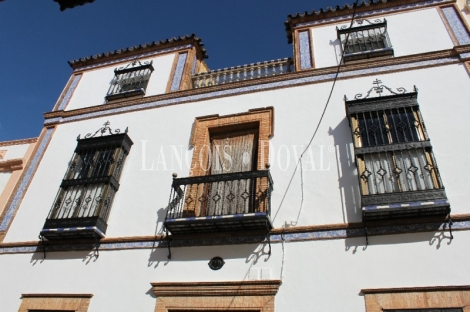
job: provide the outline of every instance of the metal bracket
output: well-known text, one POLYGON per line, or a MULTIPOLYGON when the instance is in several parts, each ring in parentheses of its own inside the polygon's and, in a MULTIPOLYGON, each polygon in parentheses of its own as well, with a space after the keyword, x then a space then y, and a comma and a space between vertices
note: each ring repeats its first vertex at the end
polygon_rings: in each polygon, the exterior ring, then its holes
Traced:
MULTIPOLYGON (((449 227, 450 239, 451 240, 453 240, 454 236, 453 238, 452 229, 453 222, 449 213, 448 218, 448 219, 447 223, 449 227)), ((445 226, 444 224, 444 228, 445 230, 445 226)))
POLYGON ((168 249, 168 253, 169 253, 167 257, 169 259, 171 259, 171 239, 172 241, 171 235, 168 234, 168 230, 166 230, 166 234, 168 249))
POLYGON ((47 259, 46 258, 46 242, 44 241, 44 237, 41 235, 40 235, 37 237, 41 240, 43 251, 43 260, 47 259))
POLYGON ((368 233, 367 223, 365 220, 364 222, 365 235, 366 241, 366 249, 368 245, 369 244, 368 233))
POLYGON ((271 255, 271 235, 269 233, 270 231, 268 222, 266 222, 266 227, 268 231, 268 233, 266 235, 266 240, 268 241, 269 249, 268 255, 271 255))
POLYGON ((95 238, 94 255, 94 256, 96 260, 99 256, 99 248, 100 244, 99 239, 97 235, 95 235, 94 238, 95 238))

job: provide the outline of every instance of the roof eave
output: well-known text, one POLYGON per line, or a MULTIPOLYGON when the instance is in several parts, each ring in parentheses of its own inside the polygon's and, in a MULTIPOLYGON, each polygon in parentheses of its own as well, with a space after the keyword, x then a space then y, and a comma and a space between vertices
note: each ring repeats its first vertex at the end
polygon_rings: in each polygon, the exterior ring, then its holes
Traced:
POLYGON ((188 44, 192 44, 195 46, 202 58, 208 58, 207 54, 201 39, 192 34, 193 35, 187 35, 180 37, 175 37, 164 40, 156 41, 126 48, 93 55, 86 57, 74 60, 68 62, 70 66, 74 69, 88 65, 95 64, 110 60, 118 59, 124 57, 141 54, 146 52, 181 46, 188 44))

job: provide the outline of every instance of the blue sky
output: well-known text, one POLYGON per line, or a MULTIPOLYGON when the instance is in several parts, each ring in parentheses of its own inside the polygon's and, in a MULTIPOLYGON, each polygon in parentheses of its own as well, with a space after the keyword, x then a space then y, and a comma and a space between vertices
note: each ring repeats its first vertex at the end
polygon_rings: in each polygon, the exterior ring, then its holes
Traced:
POLYGON ((292 56, 292 45, 288 44, 283 23, 288 19, 286 15, 344 4, 331 0, 310 1, 304 0, 180 0, 168 1, 146 0, 101 0, 61 12, 57 3, 52 0, 6 0, 0 3, 0 43, 0 141, 35 137, 39 135, 44 119, 42 114, 51 110, 72 72, 67 61, 91 55, 145 43, 193 33, 202 39, 209 57, 206 61, 211 69, 215 69, 292 56))

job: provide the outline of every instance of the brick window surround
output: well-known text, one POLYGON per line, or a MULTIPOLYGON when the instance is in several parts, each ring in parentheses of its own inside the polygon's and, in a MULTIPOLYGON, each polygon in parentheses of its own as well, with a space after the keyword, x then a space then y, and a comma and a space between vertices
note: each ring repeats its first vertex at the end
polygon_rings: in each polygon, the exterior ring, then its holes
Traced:
POLYGON ((17 312, 27 312, 33 310, 63 311, 67 311, 68 312, 72 311, 77 312, 87 312, 89 307, 90 301, 93 296, 92 294, 22 294, 22 301, 20 306, 17 312))
POLYGON ((219 282, 166 283, 151 283, 154 292, 157 298, 155 312, 207 311, 230 311, 237 312, 241 311, 248 312, 274 312, 274 298, 281 284, 281 280, 264 280, 262 281, 219 282))
POLYGON ((204 167, 208 160, 208 155, 204 152, 210 144, 210 132, 223 130, 222 131, 227 132, 243 130, 249 127, 255 126, 258 130, 258 149, 257 153, 258 157, 256 168, 258 170, 266 169, 266 165, 269 161, 269 139, 273 136, 274 130, 274 107, 263 108, 251 109, 248 112, 223 116, 215 115, 196 117, 193 126, 190 143, 194 148, 192 160, 190 176, 202 176, 207 174, 204 167))
POLYGON ((425 287, 401 288, 364 289, 360 290, 365 298, 366 312, 381 312, 385 310, 401 310, 428 309, 451 308, 460 308, 465 312, 470 312, 470 284, 463 286, 447 286, 425 287))

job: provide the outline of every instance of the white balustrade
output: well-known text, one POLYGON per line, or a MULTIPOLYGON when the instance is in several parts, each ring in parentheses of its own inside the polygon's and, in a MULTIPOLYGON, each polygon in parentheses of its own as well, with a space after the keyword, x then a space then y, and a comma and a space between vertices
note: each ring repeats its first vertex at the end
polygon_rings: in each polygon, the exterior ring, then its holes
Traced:
POLYGON ((221 69, 196 74, 192 76, 192 80, 193 88, 199 88, 224 84, 235 82, 267 77, 272 76, 281 75, 292 71, 293 62, 291 58, 281 59, 261 62, 221 69))

